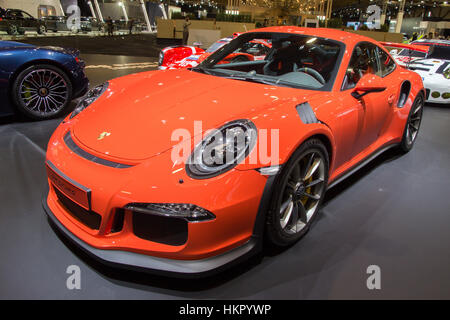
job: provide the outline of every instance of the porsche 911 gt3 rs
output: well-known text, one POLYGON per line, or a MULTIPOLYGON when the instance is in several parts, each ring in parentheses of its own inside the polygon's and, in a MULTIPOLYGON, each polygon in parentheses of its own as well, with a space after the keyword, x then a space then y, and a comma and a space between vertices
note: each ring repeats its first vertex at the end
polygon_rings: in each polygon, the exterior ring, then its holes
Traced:
POLYGON ((398 67, 387 51, 374 40, 338 30, 289 27, 270 27, 242 34, 194 68, 146 72, 112 80, 91 90, 56 130, 49 142, 46 161, 49 189, 43 205, 50 219, 62 233, 93 257, 115 266, 185 277, 208 275, 260 251, 265 239, 274 246, 286 246, 294 243, 307 232, 318 212, 326 190, 387 149, 394 146, 404 153, 412 149, 419 132, 425 94, 421 78, 417 73, 398 67), (273 47, 263 60, 230 62, 227 58, 256 39, 269 40, 273 47))

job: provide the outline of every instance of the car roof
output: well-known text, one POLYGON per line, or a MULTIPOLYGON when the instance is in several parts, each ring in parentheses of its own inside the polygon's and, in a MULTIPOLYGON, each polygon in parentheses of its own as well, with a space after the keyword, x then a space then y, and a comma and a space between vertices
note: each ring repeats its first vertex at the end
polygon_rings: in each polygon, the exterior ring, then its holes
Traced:
POLYGON ((309 28, 305 27, 285 26, 278 26, 274 27, 269 27, 257 29, 248 32, 266 32, 283 33, 302 34, 314 36, 344 42, 355 42, 366 41, 374 43, 378 43, 371 38, 367 37, 354 33, 339 30, 335 29, 323 28, 309 28))

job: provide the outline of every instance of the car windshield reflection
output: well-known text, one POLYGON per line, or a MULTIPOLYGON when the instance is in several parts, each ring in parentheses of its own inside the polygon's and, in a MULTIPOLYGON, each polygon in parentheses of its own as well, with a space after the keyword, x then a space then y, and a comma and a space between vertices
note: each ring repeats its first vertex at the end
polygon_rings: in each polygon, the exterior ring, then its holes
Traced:
POLYGON ((306 35, 297 35, 277 33, 248 33, 240 36, 218 50, 193 70, 213 75, 237 80, 248 81, 281 86, 319 90, 329 90, 334 81, 341 57, 343 44, 339 42, 306 35))

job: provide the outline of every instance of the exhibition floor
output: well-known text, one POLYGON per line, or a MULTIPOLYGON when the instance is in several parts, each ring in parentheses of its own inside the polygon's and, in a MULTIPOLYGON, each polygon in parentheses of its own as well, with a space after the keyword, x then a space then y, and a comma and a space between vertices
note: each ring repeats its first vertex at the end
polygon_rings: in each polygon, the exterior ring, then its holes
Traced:
MULTIPOLYGON (((96 262, 75 248, 52 228, 42 208, 41 199, 47 184, 44 163, 46 146, 50 136, 62 119, 39 122, 25 122, 14 119, 3 119, 0 125, 0 244, 0 299, 272 299, 450 299, 450 293, 450 138, 450 107, 425 106, 421 130, 415 146, 410 153, 400 157, 393 149, 383 154, 353 176, 329 191, 319 216, 310 232, 297 244, 279 252, 265 252, 262 259, 253 259, 215 277, 196 281, 185 281, 111 269, 96 262), (81 290, 66 289, 67 269, 69 265, 78 265, 81 270, 81 290), (366 285, 367 269, 372 264, 381 268, 381 290, 369 290, 366 285)), ((93 55, 84 55, 92 86, 108 79, 130 73, 154 69, 156 59, 93 55)))

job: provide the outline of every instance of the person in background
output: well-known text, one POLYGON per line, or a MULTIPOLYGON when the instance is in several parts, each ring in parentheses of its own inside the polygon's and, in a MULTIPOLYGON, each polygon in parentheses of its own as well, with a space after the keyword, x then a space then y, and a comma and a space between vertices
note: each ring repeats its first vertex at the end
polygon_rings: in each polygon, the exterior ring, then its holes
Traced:
POLYGON ((113 36, 113 27, 114 27, 112 18, 109 15, 106 21, 108 33, 108 36, 113 36))
POLYGON ((214 18, 213 23, 213 30, 220 30, 220 27, 217 26, 217 23, 216 18, 214 18))
POLYGON ((129 29, 129 33, 131 36, 132 32, 132 31, 134 23, 134 19, 132 18, 131 18, 128 23, 129 25, 128 24, 129 29))
POLYGON ((187 45, 187 43, 189 36, 189 26, 192 24, 189 21, 189 17, 186 17, 185 21, 183 25, 183 45, 187 45))

